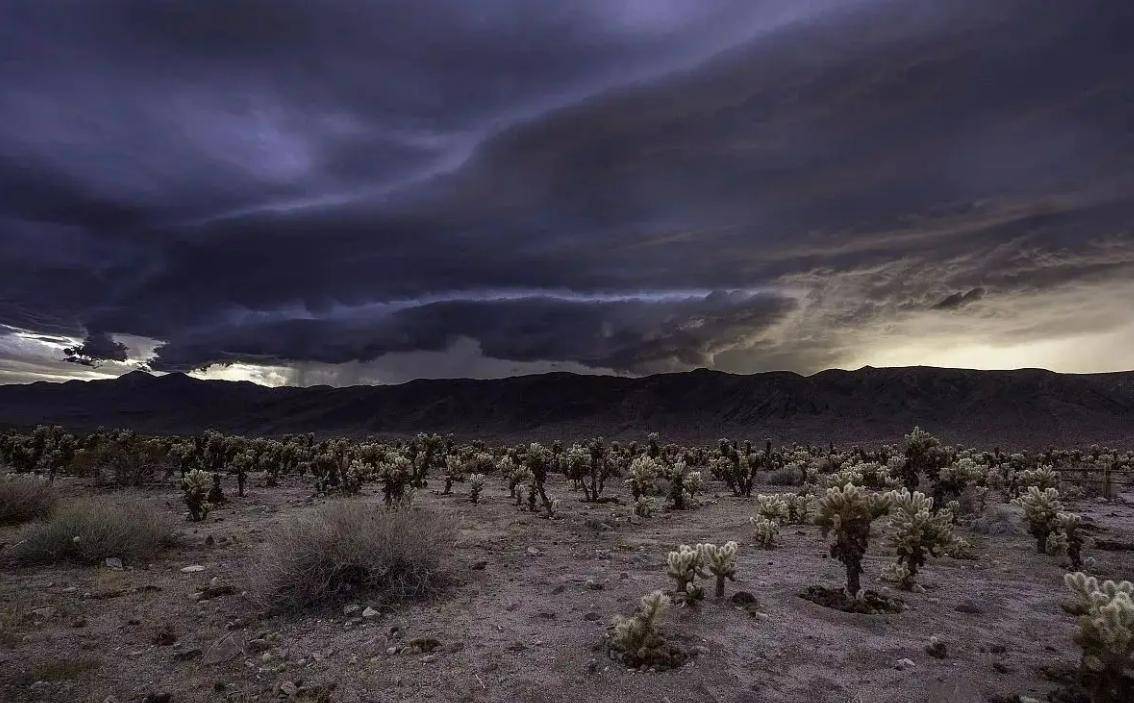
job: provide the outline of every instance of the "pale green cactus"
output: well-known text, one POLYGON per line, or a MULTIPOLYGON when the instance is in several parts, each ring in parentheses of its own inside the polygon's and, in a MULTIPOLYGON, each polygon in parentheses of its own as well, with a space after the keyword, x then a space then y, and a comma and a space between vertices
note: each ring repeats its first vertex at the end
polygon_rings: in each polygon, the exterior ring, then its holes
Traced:
POLYGON ((634 458, 629 467, 629 477, 626 482, 635 501, 644 496, 654 495, 657 491, 657 481, 661 473, 661 467, 656 460, 646 454, 634 458))
POLYGON ((1049 489, 1055 489, 1059 488, 1060 476, 1050 465, 1045 465, 1037 468, 1020 471, 1015 474, 1015 478, 1017 486, 1022 489, 1030 487, 1035 487, 1042 491, 1049 489))
POLYGON ((211 472, 195 469, 186 474, 181 481, 181 486, 183 493, 183 499, 188 509, 191 521, 202 521, 208 515, 210 508, 207 498, 213 482, 211 472))
POLYGON ((1029 486, 1026 493, 1012 501, 1023 507, 1030 534, 1036 539, 1037 549, 1041 554, 1046 553, 1048 536, 1057 528, 1058 514, 1063 508, 1058 491, 1054 488, 1047 488, 1042 490, 1035 486, 1029 486))
POLYGON ((465 457, 455 454, 450 454, 445 457, 445 482, 442 494, 446 495, 451 494, 453 483, 460 483, 465 481, 468 474, 468 462, 465 457))
POLYGON ((1056 514, 1055 528, 1049 535, 1046 542, 1046 550, 1049 555, 1066 555, 1070 562, 1071 568, 1077 570, 1081 569, 1083 565, 1082 554, 1083 539, 1080 531, 1082 520, 1078 514, 1062 512, 1056 514))
POLYGON ((390 450, 381 460, 377 468, 377 476, 383 485, 384 502, 388 505, 397 503, 408 502, 412 497, 415 468, 413 462, 399 451, 390 450))
POLYGON ((778 524, 775 520, 767 518, 761 515, 750 518, 753 529, 754 544, 764 549, 773 549, 776 545, 779 534, 779 528, 778 524))
POLYGON ((1108 580, 1100 584, 1097 579, 1080 572, 1065 574, 1065 584, 1077 598, 1080 613, 1079 628, 1074 640, 1082 649, 1081 667, 1084 678, 1089 684, 1092 703, 1119 703, 1128 700, 1121 691, 1126 670, 1134 667, 1134 583, 1127 581, 1117 582, 1108 580))
POLYGON ((934 501, 923 494, 902 489, 888 493, 891 542, 897 553, 897 565, 884 573, 884 579, 895 581, 902 589, 913 590, 916 586, 916 577, 928 556, 937 556, 947 550, 954 540, 952 525, 952 514, 947 510, 933 512, 934 501))
POLYGON ((661 591, 655 591, 642 597, 638 610, 634 615, 628 618, 616 615, 613 620, 610 635, 610 645, 621 654, 625 663, 632 666, 652 663, 665 657, 666 643, 659 630, 659 622, 671 605, 670 599, 661 591))
POLYGON ((834 531, 835 540, 830 549, 830 555, 844 564, 847 574, 847 596, 857 598, 860 591, 861 563, 867 549, 872 522, 886 513, 889 508, 890 497, 885 494, 872 493, 858 486, 852 484, 839 488, 831 487, 819 501, 816 522, 825 536, 834 531))
POLYGON ((790 494, 785 497, 787 508, 787 513, 786 520, 787 524, 806 524, 810 522, 811 515, 815 500, 813 496, 808 494, 790 494))
POLYGON ((641 496, 635 501, 634 512, 637 516, 645 518, 651 517, 656 513, 657 507, 657 502, 653 497, 647 496, 641 496))
POLYGON ((756 498, 756 515, 770 521, 786 521, 789 510, 788 502, 784 496, 773 494, 759 494, 756 498))
POLYGON ((468 479, 470 487, 470 501, 474 504, 478 503, 480 494, 484 488, 485 482, 485 478, 483 474, 479 473, 474 473, 468 476, 468 479))
POLYGON ((723 598, 724 593, 725 580, 735 580, 736 566, 736 557, 739 545, 734 541, 730 541, 719 547, 710 543, 697 544, 696 549, 699 553, 700 561, 716 579, 715 586, 715 598, 723 598))
POLYGON ((668 482, 667 497, 674 509, 681 510, 691 507, 695 504, 695 497, 701 490, 703 482, 701 472, 690 470, 684 461, 679 460, 671 464, 662 466, 661 478, 668 482))
POLYGON ((688 601, 697 600, 703 597, 703 590, 693 582, 699 577, 703 578, 707 577, 702 560, 702 556, 699 550, 688 545, 679 545, 677 550, 669 552, 667 556, 667 575, 675 580, 675 592, 688 601))

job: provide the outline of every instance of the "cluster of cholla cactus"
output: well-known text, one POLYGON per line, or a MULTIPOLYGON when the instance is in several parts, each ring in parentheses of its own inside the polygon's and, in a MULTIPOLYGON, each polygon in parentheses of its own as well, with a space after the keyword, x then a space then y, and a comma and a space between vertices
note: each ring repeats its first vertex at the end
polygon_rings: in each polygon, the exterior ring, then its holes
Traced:
POLYGON ((912 491, 916 489, 923 474, 932 479, 936 479, 938 471, 949 463, 950 458, 947 449, 941 445, 940 441, 931 434, 915 427, 911 433, 905 436, 905 443, 904 448, 905 460, 899 465, 898 475, 907 490, 912 491))
POLYGON ((445 479, 443 494, 447 495, 451 493, 453 484, 456 483, 463 483, 468 475, 468 464, 465 458, 458 454, 451 454, 445 457, 445 467, 444 471, 445 479))
POLYGON ((549 518, 554 516, 556 501, 547 494, 545 486, 552 457, 552 453, 540 443, 531 443, 526 451, 524 459, 528 473, 528 483, 527 500, 529 511, 536 512, 541 506, 549 518))
POLYGON ((1083 568, 1083 560, 1082 556, 1083 538, 1080 531, 1082 520, 1081 515, 1065 512, 1059 512, 1056 516, 1054 528, 1048 536, 1045 544, 1047 553, 1051 555, 1066 555, 1072 569, 1079 570, 1083 568))
POLYGON ((971 456, 961 456, 955 461, 943 467, 939 471, 933 489, 933 499, 937 505, 951 505, 955 518, 961 507, 960 499, 963 494, 969 494, 973 514, 979 514, 983 511, 988 491, 989 466, 979 462, 971 456))
POLYGON ((1080 616, 1075 640, 1082 650, 1081 672, 1091 694, 1092 703, 1123 703, 1130 700, 1122 690, 1125 685, 1123 680, 1126 670, 1134 668, 1134 583, 1127 581, 1117 582, 1109 580, 1102 582, 1081 572, 1065 574, 1065 584, 1078 599, 1073 608, 1080 616))
POLYGON ((753 530, 753 539, 755 544, 760 547, 766 549, 774 549, 777 543, 779 534, 779 525, 776 520, 760 515, 755 515, 750 520, 753 530))
POLYGON ((1054 488, 1047 488, 1042 490, 1035 486, 1029 486, 1026 492, 1014 501, 1024 509, 1025 516, 1030 534, 1036 539, 1037 549, 1041 554, 1047 554, 1047 545, 1049 536, 1058 528, 1058 516, 1063 508, 1058 491, 1054 488))
POLYGON ((383 498, 386 505, 393 505, 405 503, 412 499, 414 474, 414 467, 412 461, 400 451, 391 450, 379 459, 376 468, 376 475, 382 486, 383 498))
POLYGON ((765 449, 761 452, 753 451, 751 442, 746 441, 741 445, 723 438, 718 441, 718 456, 711 466, 712 475, 719 480, 723 481, 736 496, 750 496, 753 488, 757 472, 761 468, 771 468, 773 463, 772 444, 770 439, 766 441, 765 449))
POLYGON ((666 495, 670 505, 677 510, 683 510, 694 506, 697 496, 702 490, 702 476, 700 472, 691 470, 684 461, 680 460, 671 464, 663 465, 661 476, 668 484, 666 495))
POLYGON ((659 622, 672 603, 662 591, 655 591, 642 597, 637 612, 629 618, 615 615, 609 636, 609 644, 617 652, 624 663, 632 667, 643 666, 653 666, 668 663, 672 655, 668 646, 659 629, 659 622))
POLYGON ((527 467, 518 462, 511 455, 504 455, 497 464, 497 469, 506 481, 509 494, 517 507, 523 504, 523 494, 521 487, 531 481, 531 473, 527 467))
POLYGON ((210 509, 208 497, 213 484, 212 474, 206 471, 196 469, 187 473, 181 480, 181 488, 183 492, 183 499, 189 511, 190 519, 194 521, 203 521, 208 514, 210 509))
MULTIPOLYGON (((574 481, 576 486, 582 489, 585 501, 596 502, 600 500, 608 479, 619 475, 621 471, 620 451, 622 446, 613 441, 608 448, 603 437, 598 437, 584 444, 573 444, 562 457, 563 471, 566 477, 574 481)), ((653 443, 656 447, 656 435, 651 435, 653 443)))
POLYGON ((656 512, 658 508, 656 499, 651 496, 640 496, 635 500, 634 507, 634 514, 639 517, 648 518, 653 516, 656 512))
POLYGON ((635 501, 641 498, 654 495, 657 491, 657 482, 662 470, 660 464, 653 458, 648 455, 641 455, 636 457, 631 461, 629 469, 629 477, 625 480, 635 501))
POLYGON ((844 564, 847 576, 846 592, 849 597, 858 598, 861 591, 860 579, 862 572, 862 559, 866 552, 871 532, 871 524, 888 511, 891 499, 888 494, 873 493, 853 484, 838 488, 829 488, 819 500, 816 522, 825 537, 833 531, 835 540, 830 549, 830 555, 844 564))
POLYGON ((485 484, 485 478, 484 474, 478 473, 474 473, 468 476, 468 479, 470 487, 470 500, 473 504, 477 504, 481 493, 485 484))
POLYGON ((720 546, 709 543, 698 544, 694 546, 682 545, 667 554, 666 574, 675 581, 674 594, 685 602, 693 602, 702 599, 704 594, 702 587, 697 584, 695 580, 707 578, 711 575, 715 578, 715 595, 719 598, 723 597, 725 580, 735 580, 737 545, 736 541, 730 541, 720 546))
POLYGON ((915 589, 918 572, 929 556, 937 556, 946 551, 955 540, 952 527, 952 515, 949 510, 934 511, 934 500, 919 492, 912 492, 905 489, 888 493, 890 538, 898 559, 883 572, 883 578, 896 583, 905 590, 915 589))
POLYGON ((700 555, 700 561, 704 566, 715 578, 715 589, 714 593, 716 598, 723 598, 726 579, 734 582, 736 571, 736 559, 738 544, 734 541, 730 541, 720 546, 709 543, 698 544, 696 548, 700 555))

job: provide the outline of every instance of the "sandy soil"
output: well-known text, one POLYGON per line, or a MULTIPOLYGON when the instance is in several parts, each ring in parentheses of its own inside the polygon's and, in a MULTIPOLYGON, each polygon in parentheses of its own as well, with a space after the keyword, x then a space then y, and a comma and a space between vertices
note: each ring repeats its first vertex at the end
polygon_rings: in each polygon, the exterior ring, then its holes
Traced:
MULTIPOLYGON (((0 701, 29 701, 221 701, 225 700, 452 701, 864 702, 987 701, 995 695, 1020 693, 1042 697, 1056 685, 1044 678, 1043 667, 1075 664, 1074 619, 1061 611, 1063 569, 1057 559, 1038 555, 1027 534, 987 537, 964 533, 978 547, 978 561, 933 560, 924 573, 925 593, 901 594, 910 607, 899 615, 857 615, 834 611, 799 598, 808 584, 840 585, 844 574, 814 527, 784 527, 781 547, 767 552, 752 547, 748 523, 752 501, 711 493, 697 510, 630 521, 628 507, 580 503, 559 479, 550 491, 562 499, 561 519, 549 521, 514 508, 498 483, 487 487, 479 505, 431 490, 419 492, 418 502, 449 517, 458 532, 451 568, 457 583, 439 598, 364 619, 336 608, 315 615, 262 617, 242 594, 251 554, 273 525, 311 509, 310 488, 298 481, 279 488, 253 488, 247 498, 234 498, 200 525, 184 524, 184 543, 143 568, 71 567, 15 568, 0 556, 0 701), (613 613, 631 614, 641 594, 669 586, 662 562, 676 543, 740 541, 738 580, 728 591, 748 590, 760 600, 758 616, 710 598, 699 607, 671 610, 664 632, 699 654, 681 669, 658 673, 629 671, 606 657, 597 645, 613 613), (432 654, 387 654, 417 637, 434 637, 443 645, 432 654), (212 583, 234 587, 237 593, 197 602, 193 594, 212 583), (947 658, 932 658, 924 649, 934 634, 947 644, 947 658), (171 629, 175 643, 157 644, 162 629, 171 629), (204 566, 200 572, 182 573, 187 565, 204 566)), ((1086 501, 1072 507, 1095 521, 1101 537, 1134 541, 1134 506, 1086 501)), ((1134 576, 1134 553, 1089 550, 1100 576, 1134 576)), ((886 560, 884 540, 876 538, 867 561, 866 586, 880 588, 877 576, 886 560)), ((170 512, 182 512, 173 486, 137 493, 170 512)), ((13 543, 17 529, 0 530, 0 543, 13 543)), ((65 492, 94 490, 65 480, 65 492)))

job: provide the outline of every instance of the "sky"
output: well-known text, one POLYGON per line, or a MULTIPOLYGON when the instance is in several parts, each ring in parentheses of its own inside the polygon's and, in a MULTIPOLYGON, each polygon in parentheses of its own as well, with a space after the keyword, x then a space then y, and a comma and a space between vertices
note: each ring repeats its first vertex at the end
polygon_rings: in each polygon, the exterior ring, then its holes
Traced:
POLYGON ((0 0, 0 384, 110 377, 138 368, 277 385, 395 383, 421 377, 494 377, 551 371, 637 375, 705 367, 736 373, 914 365, 1097 372, 1134 369, 1134 4, 1126 0, 479 0, 179 0, 0 0))

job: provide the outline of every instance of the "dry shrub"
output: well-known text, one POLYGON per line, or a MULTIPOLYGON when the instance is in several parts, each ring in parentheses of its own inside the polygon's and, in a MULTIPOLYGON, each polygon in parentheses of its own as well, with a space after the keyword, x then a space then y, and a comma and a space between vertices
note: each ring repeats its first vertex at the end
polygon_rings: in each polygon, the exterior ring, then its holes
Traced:
POLYGON ((93 564, 115 556, 127 563, 142 561, 174 542, 172 523, 168 517, 139 502, 110 497, 99 496, 82 498, 67 502, 53 510, 47 520, 27 526, 13 549, 19 564, 41 564, 65 561, 93 564))
POLYGON ((765 481, 768 485, 783 486, 799 486, 804 482, 801 473, 797 467, 780 467, 769 472, 765 481))
POLYGON ((387 603, 433 595, 443 584, 443 563, 451 554, 451 536, 436 517, 427 511, 406 507, 380 507, 357 500, 344 500, 322 506, 308 515, 278 527, 269 535, 252 571, 253 592, 263 606, 276 610, 294 610, 361 597, 387 603))
POLYGON ((44 480, 34 476, 9 474, 0 476, 0 525, 13 525, 44 517, 50 512, 58 497, 51 485, 44 480))

